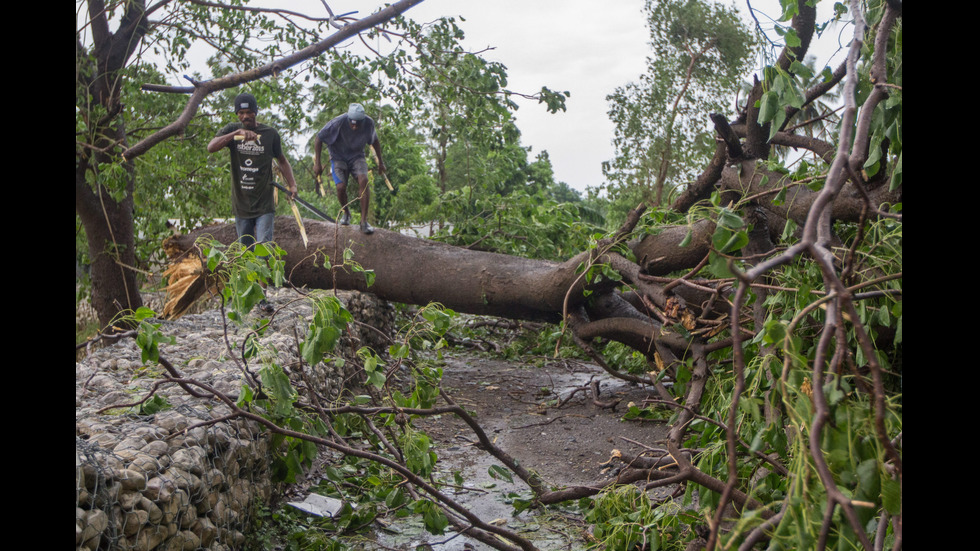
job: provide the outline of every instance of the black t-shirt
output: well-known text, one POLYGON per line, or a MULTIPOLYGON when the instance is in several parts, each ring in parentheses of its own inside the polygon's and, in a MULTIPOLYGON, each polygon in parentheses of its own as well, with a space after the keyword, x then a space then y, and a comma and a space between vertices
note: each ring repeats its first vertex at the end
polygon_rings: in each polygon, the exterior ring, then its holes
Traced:
MULTIPOLYGON (((273 160, 282 156, 281 138, 275 129, 263 124, 257 124, 255 131, 259 135, 259 139, 251 142, 239 141, 231 141, 228 146, 231 156, 232 192, 232 205, 235 216, 241 218, 253 218, 275 211, 272 181, 273 177, 273 160)), ((219 136, 228 134, 242 128, 242 123, 236 122, 227 125, 218 132, 219 136)))

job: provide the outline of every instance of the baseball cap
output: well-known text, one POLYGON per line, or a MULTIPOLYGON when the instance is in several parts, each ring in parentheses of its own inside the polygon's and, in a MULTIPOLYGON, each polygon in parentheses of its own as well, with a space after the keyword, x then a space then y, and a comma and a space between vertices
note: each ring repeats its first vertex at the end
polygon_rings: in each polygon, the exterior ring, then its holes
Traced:
POLYGON ((366 116, 364 109, 362 105, 357 103, 352 103, 349 108, 348 113, 348 118, 353 121, 362 121, 366 116))
POLYGON ((249 109, 257 113, 258 110, 256 98, 252 95, 247 93, 237 95, 234 101, 233 108, 234 112, 237 112, 243 109, 249 109))

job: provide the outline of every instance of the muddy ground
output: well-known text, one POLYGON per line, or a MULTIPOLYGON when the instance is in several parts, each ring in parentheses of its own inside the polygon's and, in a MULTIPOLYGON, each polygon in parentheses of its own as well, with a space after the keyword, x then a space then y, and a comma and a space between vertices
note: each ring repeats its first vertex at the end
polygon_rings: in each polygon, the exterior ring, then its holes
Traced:
MULTIPOLYGON (((480 424, 497 445, 555 487, 592 484, 612 477, 619 463, 609 461, 613 449, 638 453, 642 445, 655 446, 666 437, 666 425, 658 422, 622 421, 622 415, 631 401, 639 403, 654 392, 610 377, 598 367, 578 361, 546 360, 543 367, 527 363, 507 362, 475 355, 453 353, 444 364, 443 388, 462 406, 475 413, 480 424), (585 390, 593 379, 600 381, 600 402, 620 401, 613 410, 595 406, 591 392, 585 390)), ((531 496, 526 486, 514 476, 514 483, 490 476, 488 470, 498 462, 475 446, 476 438, 468 426, 451 415, 423 421, 420 426, 436 441, 440 472, 462 472, 467 490, 453 495, 484 520, 506 525, 544 549, 585 549, 588 528, 574 503, 546 510, 526 511, 514 517, 513 498, 531 496)), ((390 526, 378 532, 377 549, 412 549, 425 542, 440 550, 492 549, 461 536, 427 534, 417 526, 390 526)), ((359 548, 372 548, 362 543, 359 548)))

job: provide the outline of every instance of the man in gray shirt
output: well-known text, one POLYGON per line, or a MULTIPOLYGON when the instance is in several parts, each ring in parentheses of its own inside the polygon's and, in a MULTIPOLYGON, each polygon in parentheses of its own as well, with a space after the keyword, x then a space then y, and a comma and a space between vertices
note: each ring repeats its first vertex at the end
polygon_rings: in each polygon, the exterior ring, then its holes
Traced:
POLYGON ((369 201, 370 201, 367 174, 368 170, 365 155, 365 147, 371 145, 376 153, 379 173, 384 173, 386 168, 382 159, 381 145, 376 133, 375 122, 367 116, 362 105, 355 103, 350 105, 348 112, 335 118, 326 124, 316 135, 314 147, 314 173, 318 178, 324 170, 320 160, 323 144, 326 144, 330 156, 331 176, 336 186, 338 198, 343 208, 343 213, 338 223, 349 226, 351 218, 347 193, 347 185, 350 175, 354 174, 359 186, 360 210, 361 214, 360 229, 364 234, 371 234, 374 230, 368 223, 369 201))

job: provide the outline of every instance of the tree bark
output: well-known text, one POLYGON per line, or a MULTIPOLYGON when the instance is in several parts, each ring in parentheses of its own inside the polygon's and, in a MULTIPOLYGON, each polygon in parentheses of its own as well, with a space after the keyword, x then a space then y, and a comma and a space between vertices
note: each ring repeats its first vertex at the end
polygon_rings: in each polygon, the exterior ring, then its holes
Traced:
POLYGON ((106 8, 101 0, 90 0, 89 15, 92 26, 94 45, 90 54, 80 43, 76 42, 76 106, 86 114, 89 143, 76 144, 76 212, 85 228, 91 264, 92 304, 102 326, 109 328, 121 312, 138 309, 142 304, 136 272, 135 236, 133 217, 133 192, 135 179, 132 164, 124 163, 122 181, 113 183, 123 188, 114 194, 99 180, 100 165, 111 164, 126 143, 126 132, 122 114, 121 92, 122 86, 121 72, 147 30, 145 1, 128 2, 116 32, 110 32, 106 8), (101 114, 91 107, 96 105, 105 111, 101 114))

